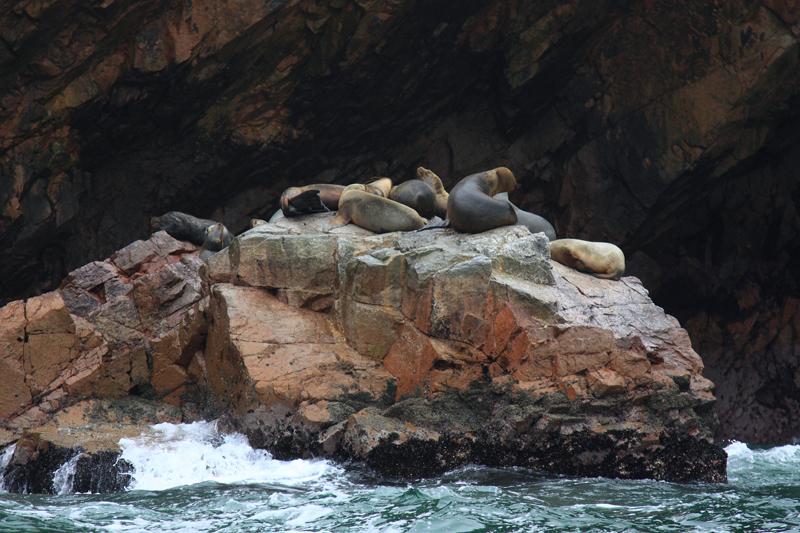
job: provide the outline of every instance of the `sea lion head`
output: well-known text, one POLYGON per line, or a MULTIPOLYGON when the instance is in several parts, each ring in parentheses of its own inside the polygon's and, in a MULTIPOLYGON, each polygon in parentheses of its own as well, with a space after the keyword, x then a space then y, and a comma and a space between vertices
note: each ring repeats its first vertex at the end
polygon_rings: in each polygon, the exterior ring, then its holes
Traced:
POLYGON ((376 179, 366 184, 365 188, 366 192, 387 198, 392 188, 393 183, 391 179, 385 177, 376 179))
POLYGON ((512 171, 506 167, 499 167, 494 170, 497 178, 497 192, 512 192, 516 187, 516 179, 512 171))
POLYGON ((206 250, 215 251, 221 250, 229 246, 232 241, 232 236, 228 229, 221 223, 216 223, 206 228, 203 246, 206 250))

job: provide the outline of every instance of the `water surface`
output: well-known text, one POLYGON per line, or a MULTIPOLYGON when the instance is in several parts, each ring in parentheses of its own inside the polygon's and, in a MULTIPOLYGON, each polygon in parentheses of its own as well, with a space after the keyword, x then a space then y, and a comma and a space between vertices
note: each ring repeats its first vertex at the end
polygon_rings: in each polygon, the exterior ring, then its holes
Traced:
POLYGON ((598 478, 553 479, 520 469, 500 469, 472 466, 452 471, 440 477, 416 482, 389 482, 361 469, 346 468, 327 461, 276 461, 266 452, 250 448, 242 435, 218 435, 213 423, 155 425, 153 435, 122 441, 124 456, 137 468, 130 491, 112 495, 69 494, 69 467, 63 468, 58 486, 68 493, 55 496, 0 494, 0 531, 136 531, 169 532, 219 531, 231 532, 300 531, 360 532, 365 531, 440 531, 444 532, 491 531, 800 531, 800 445, 754 450, 739 442, 729 446, 729 484, 678 484, 650 481, 627 481, 598 478))

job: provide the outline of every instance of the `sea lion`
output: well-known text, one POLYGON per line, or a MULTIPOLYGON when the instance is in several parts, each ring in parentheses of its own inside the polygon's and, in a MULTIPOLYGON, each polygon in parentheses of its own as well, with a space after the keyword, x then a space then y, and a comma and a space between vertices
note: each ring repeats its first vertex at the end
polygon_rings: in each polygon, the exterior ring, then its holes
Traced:
POLYGON ((575 239, 558 239, 550 242, 550 248, 551 258, 556 261, 579 271, 589 273, 603 279, 617 279, 625 272, 625 258, 621 249, 613 244, 604 242, 594 242, 575 239))
POLYGON ((365 184, 365 191, 385 198, 388 198, 393 186, 392 179, 384 177, 385 178, 379 178, 365 184))
POLYGON ((516 212, 509 201, 493 198, 495 194, 512 191, 516 186, 516 180, 512 172, 507 167, 499 167, 492 170, 470 175, 460 180, 452 190, 449 196, 447 207, 447 218, 451 226, 458 231, 465 233, 479 233, 503 226, 515 224, 517 220, 516 212))
POLYGON ((533 213, 520 209, 508 199, 508 193, 501 193, 494 196, 494 198, 508 201, 514 209, 517 216, 517 225, 526 226, 531 233, 543 232, 550 241, 557 239, 554 228, 551 223, 544 218, 533 213))
POLYGON ((339 198, 345 187, 341 185, 329 184, 313 184, 300 187, 288 187, 282 194, 280 200, 280 206, 285 216, 290 217, 313 213, 334 211, 338 209, 339 198))
POLYGON ((442 182, 438 175, 430 170, 423 167, 418 167, 416 172, 417 174, 417 178, 428 184, 434 191, 436 197, 435 202, 435 215, 443 219, 447 217, 447 205, 449 194, 444 187, 442 182))
POLYGON ((389 194, 389 198, 414 209, 424 218, 429 219, 433 217, 436 213, 436 195, 432 187, 423 181, 418 179, 412 179, 392 188, 389 194))
POLYGON ((222 223, 215 223, 206 228, 204 240, 201 247, 199 257, 205 261, 212 255, 229 246, 232 241, 232 235, 222 223))
POLYGON ((219 250, 229 245, 233 237, 224 225, 213 220, 203 219, 179 211, 171 211, 163 215, 152 217, 150 221, 151 232, 165 231, 174 238, 190 242, 200 247, 206 242, 209 228, 217 225, 221 227, 214 230, 212 238, 212 244, 217 241, 226 243, 219 250))
POLYGON ((396 201, 367 192, 365 185, 354 184, 347 187, 341 196, 337 215, 331 222, 331 229, 345 225, 350 222, 376 233, 384 233, 398 231, 410 231, 422 228, 427 222, 415 210, 396 201))

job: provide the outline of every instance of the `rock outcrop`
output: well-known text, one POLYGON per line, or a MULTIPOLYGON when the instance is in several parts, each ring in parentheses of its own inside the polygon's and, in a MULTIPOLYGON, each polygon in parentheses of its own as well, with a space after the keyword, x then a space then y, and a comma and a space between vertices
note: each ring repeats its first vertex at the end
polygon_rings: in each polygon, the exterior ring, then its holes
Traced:
POLYGON ((550 261, 546 238, 515 225, 472 236, 441 229, 376 235, 351 224, 324 234, 327 214, 256 226, 203 264, 195 247, 160 232, 124 248, 105 261, 91 263, 70 273, 57 291, 0 307, 0 361, 8 376, 0 405, 0 446, 16 442, 2 476, 7 489, 54 492, 54 472, 67 460, 75 461, 73 487, 101 491, 123 489, 130 466, 118 460, 118 439, 139 434, 147 424, 220 416, 226 428, 246 433, 253 445, 267 449, 280 458, 317 456, 360 460, 388 475, 431 475, 468 462, 522 466, 552 474, 714 481, 725 480, 726 453, 712 441, 714 385, 702 376, 703 364, 678 322, 652 303, 638 279, 600 280, 550 261))
POLYGON ((119 490, 125 486, 124 465, 116 464, 119 437, 138 435, 147 425, 163 421, 191 420, 205 408, 203 352, 206 332, 205 311, 208 289, 200 274, 196 247, 159 232, 146 241, 137 241, 116 252, 108 260, 89 263, 67 275, 59 289, 24 301, 14 301, 0 309, 0 369, 5 383, 0 390, 0 446, 17 440, 15 451, 3 477, 6 489, 53 493, 53 472, 67 459, 76 458, 75 490, 119 490), (146 400, 157 401, 153 407, 146 400))
POLYGON ((224 2, 220 0, 100 2, 19 0, 5 3, 0 22, 0 304, 54 289, 69 270, 107 255, 146 232, 148 217, 176 209, 222 220, 231 230, 242 231, 250 217, 268 218, 283 188, 314 182, 346 183, 378 174, 407 179, 420 164, 439 172, 448 187, 467 174, 499 165, 511 166, 521 183, 512 201, 553 221, 559 235, 619 243, 629 256, 629 270, 643 280, 657 302, 687 325, 695 344, 707 352, 708 376, 718 382, 723 435, 753 442, 787 441, 800 435, 800 329, 796 304, 800 290, 800 182, 797 178, 800 104, 800 7, 792 0, 667 0, 438 1, 288 0, 224 2))
POLYGON ((551 473, 716 481, 725 479, 725 454, 709 440, 713 384, 702 375, 703 364, 678 322, 654 305, 638 280, 607 281, 582 274, 550 261, 546 237, 512 226, 472 236, 437 230, 375 236, 352 226, 328 235, 314 229, 326 215, 259 226, 238 237, 227 258, 217 255, 212 262, 209 273, 224 280, 211 288, 209 337, 206 352, 209 390, 227 406, 230 426, 247 434, 252 442, 281 456, 318 455, 360 459, 387 473, 416 475, 436 473, 467 462, 524 466, 551 473))

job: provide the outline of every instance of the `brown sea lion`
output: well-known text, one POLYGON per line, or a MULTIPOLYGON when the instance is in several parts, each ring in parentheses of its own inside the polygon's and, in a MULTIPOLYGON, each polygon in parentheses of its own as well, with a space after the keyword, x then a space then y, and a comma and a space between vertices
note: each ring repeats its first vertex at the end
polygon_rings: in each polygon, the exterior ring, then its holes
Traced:
POLYGON ((414 209, 389 199, 367 192, 365 185, 355 184, 347 187, 341 196, 337 215, 331 222, 332 228, 341 226, 351 222, 361 227, 377 233, 384 233, 398 231, 410 231, 419 229, 427 223, 414 209))
POLYGON ((550 242, 550 248, 551 258, 556 261, 579 271, 589 273, 603 279, 618 279, 625 272, 625 258, 621 249, 611 243, 586 241, 575 239, 558 239, 550 242))
POLYGON ((313 184, 300 187, 289 187, 282 194, 280 200, 280 206, 285 216, 289 217, 313 213, 334 211, 338 209, 339 198, 345 187, 341 185, 329 184, 313 184))
POLYGON ((516 180, 512 172, 507 167, 499 167, 494 169, 468 176, 459 181, 452 190, 449 196, 447 208, 447 218, 451 226, 458 231, 466 233, 479 233, 503 226, 515 224, 518 220, 513 206, 506 200, 496 199, 492 197, 499 193, 512 191, 516 186, 516 180))
POLYGON ((389 198, 414 209, 424 218, 429 219, 433 217, 436 213, 436 195, 433 189, 428 184, 421 180, 417 179, 412 179, 392 188, 389 195, 389 198))
POLYGON ((425 182, 433 189, 436 196, 435 205, 435 215, 445 219, 447 215, 447 205, 449 194, 444 187, 442 182, 438 175, 432 171, 423 167, 418 167, 417 172, 417 178, 425 182))
POLYGON ((159 216, 150 218, 150 232, 165 231, 174 238, 190 242, 198 246, 203 246, 207 241, 209 228, 219 226, 212 233, 211 246, 219 246, 216 251, 228 246, 234 237, 224 225, 213 220, 203 219, 179 211, 171 211, 159 216))
POLYGON ((555 230, 551 223, 544 218, 536 214, 520 209, 508 199, 508 193, 501 193, 494 196, 495 199, 505 200, 509 201, 514 209, 517 216, 517 225, 526 226, 531 233, 543 232, 550 241, 557 239, 555 230))

